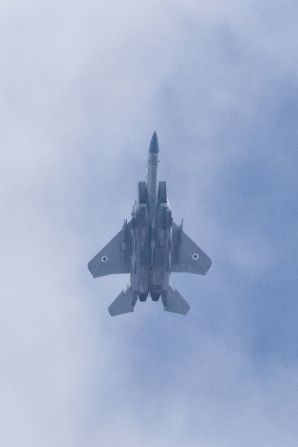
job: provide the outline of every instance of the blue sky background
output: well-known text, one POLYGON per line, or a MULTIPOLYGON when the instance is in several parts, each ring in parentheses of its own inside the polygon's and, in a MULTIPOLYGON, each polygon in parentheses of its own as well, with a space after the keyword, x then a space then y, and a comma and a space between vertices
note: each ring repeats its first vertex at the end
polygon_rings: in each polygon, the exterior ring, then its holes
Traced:
POLYGON ((0 326, 0 444, 5 447, 44 446, 202 447, 297 446, 298 394, 297 264, 298 258, 297 170, 298 68, 298 7, 295 1, 183 2, 111 1, 15 1, 0 4, 0 78, 1 198, 2 272, 0 326), (191 312, 184 318, 163 312, 160 303, 137 304, 134 314, 111 319, 106 308, 130 280, 125 276, 109 277, 94 281, 86 268, 87 262, 121 227, 123 217, 129 217, 138 181, 144 178, 148 147, 153 130, 157 131, 160 143, 160 178, 168 181, 168 192, 176 222, 184 216, 185 230, 211 257, 214 265, 206 277, 172 275, 172 283, 191 303, 191 312))

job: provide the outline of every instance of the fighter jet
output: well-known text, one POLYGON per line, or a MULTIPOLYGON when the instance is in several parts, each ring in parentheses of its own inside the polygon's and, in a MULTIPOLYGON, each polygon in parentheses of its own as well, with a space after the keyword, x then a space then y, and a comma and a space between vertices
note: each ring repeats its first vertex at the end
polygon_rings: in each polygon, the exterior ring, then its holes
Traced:
POLYGON ((190 306, 177 290, 173 289, 169 284, 170 273, 183 272, 205 275, 211 265, 211 259, 183 232, 183 220, 178 227, 173 220, 167 194, 166 181, 157 181, 157 172, 159 160, 159 146, 156 132, 155 131, 150 142, 146 181, 139 181, 137 189, 137 197, 133 207, 130 221, 125 220, 121 231, 88 263, 88 267, 94 278, 112 274, 130 274, 130 285, 127 289, 122 291, 108 309, 111 316, 123 314, 133 311, 138 298, 143 303, 150 294, 153 301, 158 301, 160 297, 165 311, 186 315, 190 306))

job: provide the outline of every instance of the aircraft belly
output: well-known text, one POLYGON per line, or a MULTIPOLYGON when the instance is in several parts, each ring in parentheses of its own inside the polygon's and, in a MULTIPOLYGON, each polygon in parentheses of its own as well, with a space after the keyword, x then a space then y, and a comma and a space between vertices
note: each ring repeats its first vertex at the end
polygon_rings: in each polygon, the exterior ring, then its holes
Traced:
POLYGON ((155 289, 159 288, 161 293, 162 291, 167 289, 169 280, 169 273, 168 269, 169 261, 169 254, 168 250, 161 247, 155 249, 154 256, 154 261, 152 267, 151 276, 150 287, 155 289))
POLYGON ((139 294, 144 294, 148 293, 149 289, 149 264, 146 259, 146 255, 144 252, 140 254, 138 252, 135 257, 135 266, 132 273, 131 278, 131 282, 133 291, 139 294))

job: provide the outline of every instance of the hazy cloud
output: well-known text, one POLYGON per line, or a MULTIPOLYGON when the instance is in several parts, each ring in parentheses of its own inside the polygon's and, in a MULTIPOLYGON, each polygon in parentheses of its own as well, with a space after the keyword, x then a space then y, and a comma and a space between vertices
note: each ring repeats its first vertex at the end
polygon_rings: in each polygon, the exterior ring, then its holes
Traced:
POLYGON ((215 447, 296 445, 297 393, 297 212, 297 124, 297 5, 293 2, 193 2, 103 2, 77 0, 70 2, 2 2, 0 8, 0 73, 1 197, 2 271, 0 327, 1 446, 45 446, 194 446, 215 447), (178 275, 171 280, 192 305, 191 313, 185 319, 163 313, 160 304, 138 304, 133 315, 112 320, 105 309, 129 280, 123 276, 93 281, 86 268, 87 261, 113 236, 129 213, 138 180, 144 177, 148 143, 154 128, 159 134, 161 150, 160 176, 167 180, 175 220, 185 218, 185 228, 211 256, 214 264, 205 279, 178 275))

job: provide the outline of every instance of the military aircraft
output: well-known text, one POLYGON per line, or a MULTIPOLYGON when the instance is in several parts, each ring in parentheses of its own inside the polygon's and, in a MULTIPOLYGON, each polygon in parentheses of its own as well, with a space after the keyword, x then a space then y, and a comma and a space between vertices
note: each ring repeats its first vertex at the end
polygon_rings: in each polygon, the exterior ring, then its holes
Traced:
POLYGON ((186 314, 189 310, 190 306, 177 290, 172 289, 169 283, 170 274, 174 272, 184 272, 205 275, 211 265, 211 259, 183 232, 183 220, 179 226, 174 223, 167 195, 166 181, 157 181, 157 171, 159 160, 159 146, 156 132, 155 131, 150 142, 147 175, 147 180, 138 182, 137 198, 134 204, 131 221, 124 220, 123 228, 116 235, 87 265, 94 278, 112 274, 130 274, 130 285, 126 290, 122 291, 108 309, 111 316, 123 314, 133 311, 138 298, 143 303, 150 294, 153 301, 157 301, 161 298, 165 310, 179 314, 186 314))

